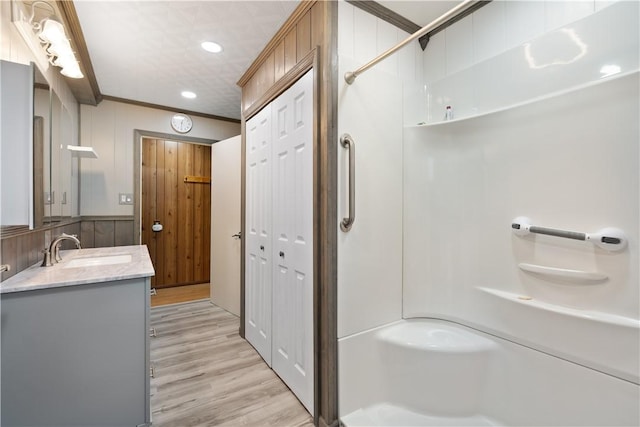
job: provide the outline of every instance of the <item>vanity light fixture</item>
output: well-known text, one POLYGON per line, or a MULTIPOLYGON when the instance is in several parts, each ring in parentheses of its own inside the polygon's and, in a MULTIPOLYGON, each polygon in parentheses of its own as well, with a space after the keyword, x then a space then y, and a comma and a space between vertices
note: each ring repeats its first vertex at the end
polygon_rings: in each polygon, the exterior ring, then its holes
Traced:
POLYGON ((51 64, 62 68, 61 74, 71 78, 80 78, 84 77, 81 71, 63 25, 55 15, 55 11, 52 5, 43 0, 36 0, 31 5, 31 15, 29 19, 29 23, 37 34, 51 64), (35 11, 35 7, 39 4, 45 5, 52 10, 52 15, 34 23, 35 11))
POLYGON ((181 94, 184 97, 189 99, 193 99, 197 97, 197 96, 194 92, 188 91, 182 91, 181 94))
POLYGON ((206 41, 201 43, 201 47, 208 52, 215 53, 219 53, 223 50, 221 45, 217 43, 209 41, 206 41))

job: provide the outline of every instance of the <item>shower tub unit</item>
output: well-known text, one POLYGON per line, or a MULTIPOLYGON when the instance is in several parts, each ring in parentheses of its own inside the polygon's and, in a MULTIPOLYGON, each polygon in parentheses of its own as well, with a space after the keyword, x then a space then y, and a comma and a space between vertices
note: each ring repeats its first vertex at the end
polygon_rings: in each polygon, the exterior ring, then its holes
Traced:
POLYGON ((341 343, 339 365, 342 379, 340 388, 342 421, 345 426, 508 426, 512 425, 549 426, 631 426, 640 424, 639 406, 640 394, 638 385, 473 329, 451 322, 434 319, 403 320, 350 337, 341 343))
POLYGON ((640 424, 640 348, 638 245, 639 224, 638 117, 639 73, 635 71, 604 81, 596 82, 500 110, 444 123, 404 129, 404 162, 402 320, 339 338, 339 414, 345 426, 464 426, 500 425, 539 426, 636 426, 640 424))
MULTIPOLYGON (((340 86, 340 134, 348 132, 359 145, 356 184, 358 197, 339 197, 339 211, 346 214, 356 202, 360 218, 349 222, 350 230, 339 233, 338 288, 338 372, 340 420, 347 426, 461 426, 504 425, 533 426, 640 426, 640 172, 640 103, 638 2, 618 1, 576 21, 429 83, 426 124, 397 129, 409 107, 399 108, 404 86, 380 69, 373 69, 350 85, 340 86), (454 105, 455 118, 440 123, 445 105, 454 105)), ((351 64, 341 57, 341 71, 351 64)), ((502 2, 492 2, 487 8, 500 8, 502 2)), ((347 189, 345 172, 339 188, 347 189)), ((337 159, 347 169, 346 155, 337 159)))

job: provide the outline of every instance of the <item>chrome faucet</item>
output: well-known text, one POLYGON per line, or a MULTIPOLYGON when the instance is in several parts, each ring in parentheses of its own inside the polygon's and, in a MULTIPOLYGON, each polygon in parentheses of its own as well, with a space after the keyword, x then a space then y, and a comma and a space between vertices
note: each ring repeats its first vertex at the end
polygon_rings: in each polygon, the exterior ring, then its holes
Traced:
POLYGON ((44 256, 43 263, 40 265, 44 267, 53 266, 53 264, 58 262, 62 260, 59 251, 60 251, 59 246, 63 240, 69 240, 73 241, 78 249, 81 249, 81 245, 79 240, 76 235, 70 235, 63 232, 61 235, 52 241, 48 249, 43 250, 44 256))

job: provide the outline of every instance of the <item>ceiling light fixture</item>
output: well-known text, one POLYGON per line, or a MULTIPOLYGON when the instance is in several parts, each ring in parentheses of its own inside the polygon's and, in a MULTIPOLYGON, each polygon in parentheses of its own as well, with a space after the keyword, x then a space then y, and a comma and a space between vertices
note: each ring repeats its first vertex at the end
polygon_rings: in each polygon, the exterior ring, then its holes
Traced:
POLYGON ((206 42, 201 43, 201 47, 205 50, 212 53, 218 53, 222 51, 222 46, 217 43, 208 41, 204 41, 206 42))
POLYGON ((71 78, 80 78, 84 77, 80 69, 79 64, 71 47, 70 41, 67 37, 63 24, 56 18, 53 6, 43 0, 39 0, 31 3, 31 15, 29 19, 29 23, 38 36, 51 64, 62 68, 61 74, 71 78), (34 22, 35 12, 35 6, 39 4, 45 5, 52 10, 52 15, 39 21, 34 22))
POLYGON ((197 97, 197 96, 194 92, 188 91, 182 91, 181 94, 184 97, 189 99, 193 99, 197 97))

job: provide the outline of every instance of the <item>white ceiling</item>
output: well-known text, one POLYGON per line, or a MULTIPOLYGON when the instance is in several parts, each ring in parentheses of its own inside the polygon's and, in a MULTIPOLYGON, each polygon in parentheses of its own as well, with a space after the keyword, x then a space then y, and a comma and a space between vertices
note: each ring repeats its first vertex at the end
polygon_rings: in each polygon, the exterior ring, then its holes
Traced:
MULTIPOLYGON (((235 119, 240 119, 240 88, 235 84, 297 6, 300 0, 245 0, 157 1, 75 0, 74 3, 101 93, 110 96, 235 119), (215 55, 207 52, 200 47, 202 41, 215 41, 223 46, 223 52, 215 55), (197 99, 184 99, 180 94, 184 89, 197 93, 197 99)), ((401 1, 387 0, 380 3, 421 26, 426 24, 452 7, 460 1, 401 1)))
POLYGON ((236 83, 299 3, 293 0, 233 1, 104 1, 77 0, 74 2, 101 94, 110 96, 236 119, 240 119, 240 89, 236 83), (215 41, 223 46, 223 52, 216 54, 207 53, 199 46, 202 41, 215 41), (197 99, 184 99, 180 94, 184 89, 197 93, 197 99))

